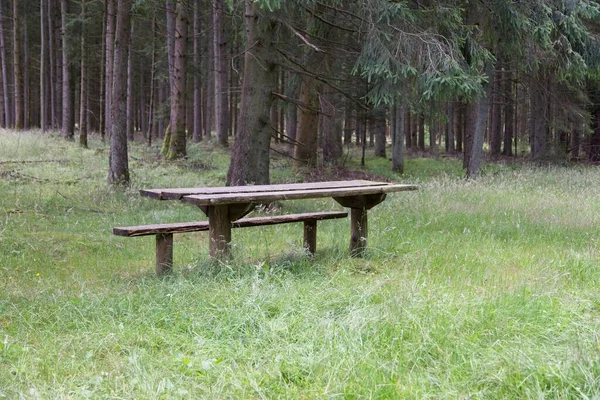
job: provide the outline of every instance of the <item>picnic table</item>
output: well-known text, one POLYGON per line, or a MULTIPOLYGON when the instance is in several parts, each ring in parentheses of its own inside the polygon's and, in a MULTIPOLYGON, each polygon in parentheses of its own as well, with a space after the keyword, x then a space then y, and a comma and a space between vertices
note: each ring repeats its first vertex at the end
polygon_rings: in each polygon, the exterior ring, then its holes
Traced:
POLYGON ((417 185, 401 184, 363 180, 353 180, 349 181, 339 181, 285 184, 214 187, 147 189, 139 191, 142 196, 160 200, 176 200, 198 206, 208 217, 210 240, 210 256, 216 258, 230 257, 231 232, 233 223, 251 212, 257 204, 270 203, 285 200, 332 198, 342 206, 350 209, 351 234, 350 239, 350 252, 352 256, 359 257, 363 255, 367 245, 368 227, 367 211, 385 200, 387 193, 414 190, 418 189, 417 185))

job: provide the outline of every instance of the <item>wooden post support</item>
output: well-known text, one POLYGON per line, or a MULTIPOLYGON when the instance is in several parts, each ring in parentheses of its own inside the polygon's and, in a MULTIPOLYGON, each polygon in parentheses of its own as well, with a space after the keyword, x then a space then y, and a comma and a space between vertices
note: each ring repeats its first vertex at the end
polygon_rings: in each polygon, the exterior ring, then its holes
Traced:
POLYGON ((367 209, 363 208, 351 208, 351 228, 350 251, 351 257, 363 257, 367 246, 368 229, 367 218, 367 209))
POLYGON ((166 234, 156 234, 156 265, 155 269, 157 275, 162 275, 168 273, 172 270, 173 262, 173 234, 168 233, 166 234))
POLYGON ((304 222, 304 247, 310 255, 314 255, 316 251, 317 227, 317 220, 308 220, 304 222))
POLYGON ((209 226, 210 246, 210 256, 216 259, 225 259, 230 257, 231 228, 231 224, 228 205, 217 205, 208 207, 209 226))

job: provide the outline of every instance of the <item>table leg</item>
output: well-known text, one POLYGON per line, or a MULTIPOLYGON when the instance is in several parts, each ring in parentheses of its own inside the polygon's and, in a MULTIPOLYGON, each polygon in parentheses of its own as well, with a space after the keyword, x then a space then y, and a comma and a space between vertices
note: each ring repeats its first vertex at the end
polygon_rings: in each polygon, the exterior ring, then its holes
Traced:
POLYGON ((350 250, 351 257, 363 257, 367 246, 368 229, 367 216, 367 208, 351 208, 351 227, 350 250))
POLYGON ((311 256, 315 254, 316 250, 317 226, 317 220, 311 220, 309 221, 304 221, 304 247, 308 252, 311 256))
POLYGON ((228 205, 217 205, 208 207, 210 245, 210 256, 216 259, 225 259, 230 257, 231 225, 228 205))

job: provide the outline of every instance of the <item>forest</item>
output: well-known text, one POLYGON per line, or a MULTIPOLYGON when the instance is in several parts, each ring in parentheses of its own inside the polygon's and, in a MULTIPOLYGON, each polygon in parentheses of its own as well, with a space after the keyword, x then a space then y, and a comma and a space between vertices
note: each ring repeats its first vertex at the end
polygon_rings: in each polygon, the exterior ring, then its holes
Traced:
POLYGON ((589 0, 0 0, 0 399, 529 399, 600 399, 600 393, 600 51, 600 1, 589 0))
POLYGON ((402 174, 406 152, 461 155, 467 177, 477 177, 482 157, 524 157, 543 162, 559 163, 566 160, 600 161, 600 4, 593 0, 510 1, 506 0, 460 1, 214 0, 12 0, 0 2, 0 58, 1 68, 0 125, 13 130, 60 130, 65 140, 77 140, 85 148, 92 133, 110 145, 108 181, 117 185, 130 183, 128 142, 162 143, 161 155, 166 161, 184 158, 189 144, 212 138, 215 146, 231 148, 232 155, 227 184, 268 183, 271 152, 292 158, 297 168, 339 164, 350 147, 364 148, 373 148, 377 157, 390 158, 392 170, 402 174))

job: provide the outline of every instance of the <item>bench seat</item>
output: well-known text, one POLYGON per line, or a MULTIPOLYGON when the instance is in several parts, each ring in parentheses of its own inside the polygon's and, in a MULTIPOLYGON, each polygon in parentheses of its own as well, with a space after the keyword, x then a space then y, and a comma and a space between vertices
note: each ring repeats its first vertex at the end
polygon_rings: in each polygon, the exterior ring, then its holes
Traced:
MULTIPOLYGON (((203 231, 209 231, 209 221, 198 221, 196 222, 174 223, 121 227, 117 227, 113 228, 113 234, 118 236, 131 237, 154 235, 156 236, 156 270, 159 275, 172 269, 173 257, 173 234, 203 231)), ((304 222, 304 246, 310 254, 314 254, 316 250, 316 225, 317 221, 322 220, 346 218, 349 213, 336 211, 334 212, 319 212, 261 217, 244 218, 231 222, 232 228, 239 228, 272 225, 299 222, 304 222)))

